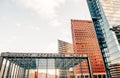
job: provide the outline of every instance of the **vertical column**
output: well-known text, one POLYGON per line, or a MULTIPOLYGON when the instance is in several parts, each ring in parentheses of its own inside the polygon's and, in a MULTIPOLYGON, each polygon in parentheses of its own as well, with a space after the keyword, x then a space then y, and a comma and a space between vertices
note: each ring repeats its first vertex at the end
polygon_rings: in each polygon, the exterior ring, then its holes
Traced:
MULTIPOLYGON (((74 67, 74 62, 75 62, 74 59, 75 58, 71 59, 74 60, 72 62, 73 66, 74 67)), ((74 69, 73 67, 73 77, 74 78, 75 78, 74 71, 74 69)))
POLYGON ((14 77, 16 73, 15 74, 17 66, 16 64, 15 64, 13 72, 12 78, 14 78, 14 77))
POLYGON ((16 65, 15 74, 14 73, 14 78, 16 78, 17 73, 18 71, 18 67, 20 66, 16 65))
POLYGON ((27 78, 29 78, 29 70, 31 66, 31 63, 29 62, 26 64, 28 65, 27 74, 27 78))
POLYGON ((19 74, 18 75, 20 67, 21 66, 18 66, 17 71, 15 77, 16 78, 17 78, 19 74))
POLYGON ((8 58, 7 61, 7 63, 4 75, 4 78, 6 78, 8 69, 9 67, 10 62, 8 58))
POLYGON ((4 78, 5 71, 7 63, 7 59, 6 58, 5 64, 2 75, 2 78, 4 78))
POLYGON ((19 78, 20 74, 21 62, 19 57, 18 62, 18 67, 19 65, 18 71, 16 77, 17 78, 19 78))
POLYGON ((27 78, 29 78, 29 68, 27 71, 27 78))
POLYGON ((0 56, 0 72, 1 70, 3 61, 3 57, 0 56))
POLYGON ((18 65, 15 64, 13 73, 12 78, 14 78, 15 72, 16 70, 16 66, 18 65))
POLYGON ((11 76, 14 64, 11 62, 11 64, 10 69, 8 74, 8 78, 11 78, 11 76))
POLYGON ((63 69, 61 71, 64 77, 65 77, 65 68, 64 70, 65 65, 64 62, 65 64, 65 59, 61 59, 63 60, 63 69))
POLYGON ((97 77, 98 78, 99 78, 98 74, 97 77))
POLYGON ((100 76, 103 78, 103 75, 100 76))
POLYGON ((12 78, 16 77, 15 76, 17 65, 15 63, 15 66, 12 78))
POLYGON ((7 76, 9 76, 11 64, 11 60, 10 63, 8 67, 6 78, 10 78, 7 76))
POLYGON ((17 73, 16 78, 19 78, 19 73, 20 75, 19 71, 20 73, 20 65, 17 73))
POLYGON ((23 78, 25 78, 26 74, 26 69, 24 67, 23 72, 23 78))
POLYGON ((10 78, 14 78, 12 77, 14 72, 15 64, 13 62, 13 66, 11 71, 10 78))
POLYGON ((80 66, 81 78, 83 78, 83 74, 82 67, 82 63, 81 65, 82 60, 79 60, 80 64, 80 66))
POLYGON ((55 63, 54 61, 55 65, 55 78, 57 78, 57 74, 56 65, 56 57, 55 59, 55 63))
POLYGON ((89 57, 87 59, 88 67, 90 75, 90 78, 93 78, 92 68, 91 67, 91 63, 89 57))
POLYGON ((21 75, 22 69, 21 67, 20 67, 18 75, 18 78, 22 78, 22 73, 21 75))
POLYGON ((46 78, 47 78, 48 70, 48 58, 46 58, 46 78))
POLYGON ((22 68, 22 78, 24 78, 24 68, 22 68))
POLYGON ((21 68, 20 77, 20 78, 24 78, 23 75, 24 72, 22 71, 25 69, 21 68))
POLYGON ((39 73, 38 75, 39 71, 39 60, 38 58, 38 63, 37 74, 37 78, 38 78, 38 77, 39 73))

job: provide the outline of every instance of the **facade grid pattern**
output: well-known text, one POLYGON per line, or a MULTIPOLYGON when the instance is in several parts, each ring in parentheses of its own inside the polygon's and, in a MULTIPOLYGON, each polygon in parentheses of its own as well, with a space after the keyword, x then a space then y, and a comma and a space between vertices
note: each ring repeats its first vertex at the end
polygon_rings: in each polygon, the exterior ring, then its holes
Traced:
MULTIPOLYGON (((94 76, 96 73, 99 74, 104 73, 105 75, 105 70, 103 61, 99 45, 97 39, 93 25, 92 21, 76 20, 71 20, 72 29, 73 43, 74 53, 81 54, 88 54, 90 56, 90 60, 92 64, 92 68, 93 74, 94 76)), ((85 66, 85 60, 83 63, 83 66, 85 66)), ((87 73, 87 70, 84 70, 84 73, 87 73)))

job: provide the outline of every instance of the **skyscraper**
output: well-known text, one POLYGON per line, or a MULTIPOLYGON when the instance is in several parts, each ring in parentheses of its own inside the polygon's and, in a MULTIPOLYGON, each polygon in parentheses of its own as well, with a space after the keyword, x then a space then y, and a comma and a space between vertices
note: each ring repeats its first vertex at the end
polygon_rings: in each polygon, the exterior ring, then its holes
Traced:
POLYGON ((58 40, 58 49, 59 53, 64 53, 65 54, 70 53, 74 53, 73 50, 73 45, 70 43, 60 40, 58 40))
MULTIPOLYGON (((96 32, 99 43, 101 50, 104 60, 105 66, 107 71, 109 71, 109 66, 119 65, 120 61, 120 42, 117 41, 119 41, 117 37, 116 38, 116 34, 112 31, 109 29, 113 27, 113 26, 117 26, 120 25, 120 0, 87 0, 88 5, 90 12, 94 25, 96 32)), ((107 72, 108 78, 110 78, 110 76, 109 72, 107 72)))
MULTIPOLYGON (((90 57, 90 59, 92 67, 93 75, 94 77, 99 76, 99 78, 103 77, 104 76, 105 78, 105 72, 104 65, 102 57, 99 46, 97 38, 95 32, 94 27, 92 21, 80 20, 71 20, 71 24, 72 28, 71 26, 72 31, 73 43, 74 53, 81 54, 88 54, 90 57)), ((86 72, 85 69, 84 71, 86 72)))

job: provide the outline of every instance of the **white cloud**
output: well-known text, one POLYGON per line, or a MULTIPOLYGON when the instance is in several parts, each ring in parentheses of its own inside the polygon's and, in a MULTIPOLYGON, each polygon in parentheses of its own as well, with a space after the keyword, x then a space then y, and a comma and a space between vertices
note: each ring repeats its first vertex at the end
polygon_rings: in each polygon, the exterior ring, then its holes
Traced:
POLYGON ((60 7, 61 2, 62 4, 65 3, 65 0, 16 0, 17 5, 20 5, 18 4, 25 6, 27 8, 31 9, 39 14, 40 14, 40 16, 47 18, 55 18, 57 16, 55 8, 58 7, 60 7))
POLYGON ((41 28, 37 25, 34 25, 30 24, 32 25, 26 24, 28 25, 17 23, 16 22, 16 26, 21 29, 22 27, 22 29, 31 30, 39 31, 40 29, 41 28))
POLYGON ((30 28, 33 30, 39 31, 40 29, 40 27, 36 26, 31 26, 30 28))
POLYGON ((13 36, 9 37, 9 39, 6 39, 5 42, 9 44, 9 43, 13 43, 17 38, 17 36, 13 36))
POLYGON ((8 19, 8 17, 6 16, 0 16, 0 20, 4 20, 4 21, 8 19))
POLYGON ((21 24, 20 23, 16 23, 17 28, 18 27, 21 27, 21 24))
POLYGON ((56 19, 55 19, 50 21, 50 25, 54 26, 52 27, 57 27, 62 26, 62 23, 59 23, 61 22, 56 19))

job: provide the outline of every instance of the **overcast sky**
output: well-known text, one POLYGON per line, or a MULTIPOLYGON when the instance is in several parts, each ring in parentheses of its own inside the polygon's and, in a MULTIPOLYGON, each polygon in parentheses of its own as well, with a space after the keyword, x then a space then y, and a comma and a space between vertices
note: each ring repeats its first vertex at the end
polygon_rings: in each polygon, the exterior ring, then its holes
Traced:
POLYGON ((58 52, 58 46, 57 41, 58 39, 72 43, 71 28, 71 24, 70 20, 72 19, 89 20, 90 20, 90 17, 87 5, 86 0, 0 0, 0 52, 38 52, 54 53, 58 52))

